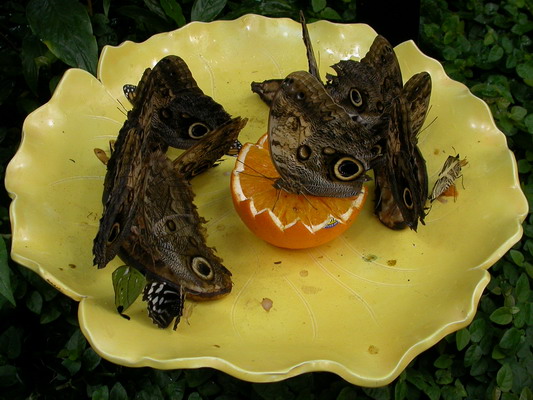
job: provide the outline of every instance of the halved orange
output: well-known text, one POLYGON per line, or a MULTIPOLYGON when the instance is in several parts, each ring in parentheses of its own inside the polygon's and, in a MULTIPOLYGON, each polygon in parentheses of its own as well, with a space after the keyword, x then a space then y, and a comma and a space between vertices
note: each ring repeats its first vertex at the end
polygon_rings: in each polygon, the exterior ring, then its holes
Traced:
POLYGON ((346 198, 320 197, 294 194, 274 188, 273 184, 279 175, 271 161, 267 133, 260 138, 256 144, 247 143, 242 147, 231 176, 231 190, 233 202, 237 212, 245 224, 255 235, 273 245, 284 248, 299 249, 314 247, 328 242, 337 237, 349 228, 356 218, 362 208, 367 196, 367 190, 365 186, 358 196, 346 198))

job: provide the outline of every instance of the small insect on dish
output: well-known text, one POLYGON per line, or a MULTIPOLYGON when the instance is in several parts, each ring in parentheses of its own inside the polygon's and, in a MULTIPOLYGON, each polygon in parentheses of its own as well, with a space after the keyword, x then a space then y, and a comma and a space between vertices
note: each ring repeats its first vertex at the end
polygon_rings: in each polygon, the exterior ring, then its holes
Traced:
POLYGON ((468 164, 467 158, 461 159, 458 153, 456 156, 448 156, 440 172, 428 200, 432 202, 444 195, 450 190, 455 200, 457 196, 457 191, 455 187, 455 182, 458 178, 462 178, 461 169, 468 164))

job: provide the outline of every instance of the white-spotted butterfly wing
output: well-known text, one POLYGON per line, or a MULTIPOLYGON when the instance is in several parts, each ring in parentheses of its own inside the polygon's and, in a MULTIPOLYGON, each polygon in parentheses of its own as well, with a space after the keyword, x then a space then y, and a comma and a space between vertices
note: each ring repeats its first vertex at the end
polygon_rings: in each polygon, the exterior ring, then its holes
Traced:
POLYGON ((143 300, 147 302, 148 315, 156 325, 161 328, 167 328, 174 319, 174 324, 173 329, 176 330, 181 318, 183 312, 185 297, 182 287, 178 287, 172 286, 163 281, 154 280, 148 282, 144 289, 143 296, 143 300))

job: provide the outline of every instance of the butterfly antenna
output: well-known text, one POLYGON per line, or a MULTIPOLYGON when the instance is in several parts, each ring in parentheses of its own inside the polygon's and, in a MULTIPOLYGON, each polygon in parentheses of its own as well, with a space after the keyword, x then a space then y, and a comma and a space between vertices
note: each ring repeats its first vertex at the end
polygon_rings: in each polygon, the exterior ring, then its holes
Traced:
POLYGON ((240 160, 238 160, 236 161, 242 164, 251 170, 257 173, 257 175, 255 175, 248 173, 244 173, 244 171, 239 171, 239 174, 243 173, 245 175, 256 177, 261 177, 269 180, 274 181, 278 178, 276 177, 269 177, 260 172, 252 167, 251 167, 242 161, 240 160))
POLYGON ((281 195, 281 189, 277 189, 276 194, 276 199, 272 207, 272 212, 274 212, 274 210, 281 195))
MULTIPOLYGON (((438 116, 436 116, 432 121, 417 133, 417 137, 424 131, 430 127, 438 118, 438 116)), ((429 111, 428 112, 429 114, 429 111)))
POLYGON ((127 109, 119 99, 116 99, 117 103, 121 106, 116 108, 120 111, 120 112, 126 116, 127 116, 128 109, 127 109))
POLYGON ((313 209, 317 210, 317 207, 315 206, 314 205, 311 201, 307 196, 305 193, 301 193, 302 195, 305 199, 311 206, 313 209))
POLYGON ((304 44, 306 48, 309 69, 309 73, 315 77, 321 82, 320 78, 316 60, 311 42, 309 33, 307 28, 304 14, 302 10, 300 10, 300 22, 302 26, 302 33, 304 44))
POLYGON ((462 179, 461 180, 463 190, 467 190, 466 189, 464 185, 464 178, 463 174, 462 174, 457 177, 462 179))

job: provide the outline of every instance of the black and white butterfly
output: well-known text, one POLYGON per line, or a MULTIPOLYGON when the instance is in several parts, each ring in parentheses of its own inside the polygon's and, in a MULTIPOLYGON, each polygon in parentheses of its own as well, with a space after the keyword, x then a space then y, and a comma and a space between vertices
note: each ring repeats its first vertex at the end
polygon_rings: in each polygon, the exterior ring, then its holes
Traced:
POLYGON ((171 285, 163 281, 150 281, 145 287, 143 295, 143 300, 147 302, 148 313, 153 322, 161 328, 167 328, 175 318, 173 329, 176 330, 183 312, 185 294, 181 286, 177 287, 171 285))

